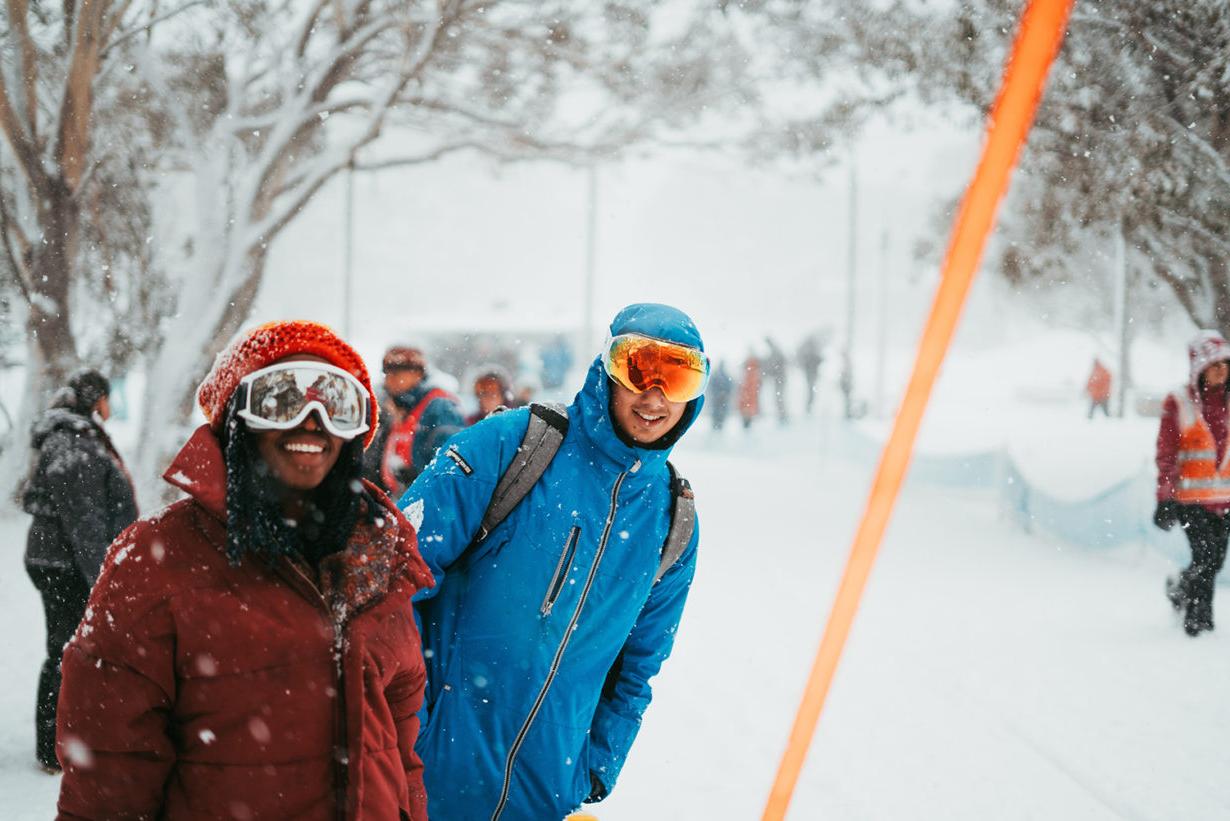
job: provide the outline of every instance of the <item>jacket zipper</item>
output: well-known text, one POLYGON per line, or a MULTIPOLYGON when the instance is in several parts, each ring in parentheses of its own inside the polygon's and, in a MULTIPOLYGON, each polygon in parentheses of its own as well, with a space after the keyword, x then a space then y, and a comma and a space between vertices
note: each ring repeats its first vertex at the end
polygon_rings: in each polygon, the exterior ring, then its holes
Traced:
POLYGON ((507 803, 511 784, 511 778, 516 757, 536 716, 544 703, 548 691, 558 672, 562 658, 586 601, 614 524, 618 492, 628 472, 619 473, 612 490, 609 511, 593 562, 576 606, 553 658, 546 678, 530 710, 509 749, 505 766, 504 779, 499 799, 491 817, 491 821, 498 821, 507 803))
POLYGON ((314 594, 315 601, 320 605, 333 633, 332 651, 333 655, 334 715, 334 731, 331 764, 334 776, 335 817, 340 821, 345 821, 347 814, 348 762, 347 723, 345 709, 345 697, 343 668, 344 634, 343 627, 338 624, 320 590, 293 561, 287 560, 285 564, 291 568, 299 581, 314 594))
POLYGON ((558 563, 540 609, 541 615, 545 618, 549 615, 561 591, 568 574, 579 541, 580 527, 575 524, 570 530, 558 563))

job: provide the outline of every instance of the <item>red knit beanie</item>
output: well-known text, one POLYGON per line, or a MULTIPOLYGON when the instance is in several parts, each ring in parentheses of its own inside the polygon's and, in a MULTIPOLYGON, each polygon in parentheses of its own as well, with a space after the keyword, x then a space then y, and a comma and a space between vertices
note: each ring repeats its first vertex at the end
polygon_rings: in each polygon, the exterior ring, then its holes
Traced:
POLYGON ((378 401, 374 393, 365 364, 357 352, 325 325, 307 321, 273 321, 252 329, 234 342, 218 355, 210 372, 198 389, 197 400, 206 418, 215 431, 220 431, 226 406, 243 377, 288 356, 305 354, 318 356, 355 376, 367 390, 371 407, 371 426, 364 436, 364 447, 369 446, 376 433, 378 417, 378 401))

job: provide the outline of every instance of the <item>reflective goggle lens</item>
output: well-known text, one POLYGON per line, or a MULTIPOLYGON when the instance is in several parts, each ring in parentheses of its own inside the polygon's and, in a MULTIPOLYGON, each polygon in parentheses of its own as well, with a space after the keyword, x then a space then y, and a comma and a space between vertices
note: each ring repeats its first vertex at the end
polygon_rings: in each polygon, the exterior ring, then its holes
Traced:
POLYGON ((272 366, 248 375, 241 382, 247 386, 247 400, 240 415, 256 428, 288 429, 301 424, 315 403, 323 412, 325 426, 332 434, 349 439, 366 431, 366 390, 356 378, 343 370, 321 363, 296 363, 272 366))
POLYGON ((655 387, 661 388, 667 399, 674 402, 685 402, 697 398, 704 392, 709 374, 709 361, 703 352, 686 346, 632 334, 624 334, 611 339, 604 352, 604 365, 608 374, 626 388, 639 393, 655 387))

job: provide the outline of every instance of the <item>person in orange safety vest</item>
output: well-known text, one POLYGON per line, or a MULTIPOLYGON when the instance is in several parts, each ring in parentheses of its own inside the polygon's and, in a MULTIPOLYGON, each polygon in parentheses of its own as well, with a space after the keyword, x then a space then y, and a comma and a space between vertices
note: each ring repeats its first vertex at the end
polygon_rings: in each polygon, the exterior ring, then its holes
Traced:
POLYGON ((1212 603, 1215 579, 1225 560, 1230 528, 1230 459, 1227 453, 1227 391, 1230 384, 1230 343, 1217 331, 1201 331, 1189 344, 1189 383, 1169 395, 1165 401, 1157 442, 1157 505, 1153 519, 1155 526, 1167 531, 1177 524, 1183 529, 1191 547, 1191 563, 1179 576, 1167 578, 1166 593, 1174 609, 1184 612, 1184 629, 1191 637, 1213 628, 1212 603))

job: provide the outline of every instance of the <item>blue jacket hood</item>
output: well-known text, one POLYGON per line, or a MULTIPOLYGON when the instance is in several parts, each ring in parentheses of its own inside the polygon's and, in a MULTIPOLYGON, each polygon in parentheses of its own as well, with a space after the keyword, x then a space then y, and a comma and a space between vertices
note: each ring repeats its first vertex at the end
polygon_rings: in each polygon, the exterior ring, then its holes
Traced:
POLYGON ((683 312, 668 305, 652 303, 636 303, 626 307, 619 312, 612 322, 609 329, 612 336, 628 333, 635 333, 684 345, 704 351, 704 345, 700 334, 691 318, 683 312))
MULTIPOLYGON (((646 467, 664 467, 676 441, 694 424, 704 404, 704 395, 689 402, 673 434, 674 442, 667 448, 646 448, 629 445, 617 435, 610 412, 610 380, 602 363, 602 356, 597 356, 590 366, 584 385, 574 400, 571 415, 579 420, 588 439, 623 470, 638 460, 646 467)), ((669 306, 650 303, 639 303, 628 306, 618 313, 610 327, 611 334, 636 333, 704 350, 700 334, 692 320, 681 311, 669 306)), ((656 471, 650 470, 646 474, 651 475, 656 471)))

